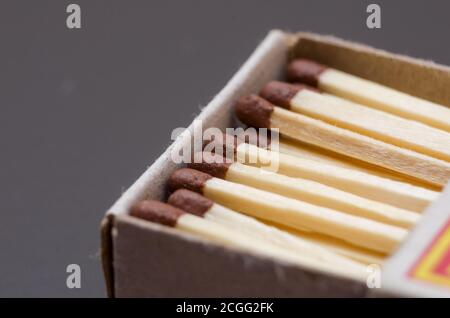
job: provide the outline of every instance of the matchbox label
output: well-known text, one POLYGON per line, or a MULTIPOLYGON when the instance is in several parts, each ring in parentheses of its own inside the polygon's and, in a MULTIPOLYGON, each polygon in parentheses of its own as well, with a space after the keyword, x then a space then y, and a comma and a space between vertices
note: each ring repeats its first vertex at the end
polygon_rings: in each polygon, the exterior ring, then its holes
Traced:
POLYGON ((417 262, 409 274, 410 277, 440 285, 443 285, 450 288, 450 218, 444 227, 428 247, 417 262))

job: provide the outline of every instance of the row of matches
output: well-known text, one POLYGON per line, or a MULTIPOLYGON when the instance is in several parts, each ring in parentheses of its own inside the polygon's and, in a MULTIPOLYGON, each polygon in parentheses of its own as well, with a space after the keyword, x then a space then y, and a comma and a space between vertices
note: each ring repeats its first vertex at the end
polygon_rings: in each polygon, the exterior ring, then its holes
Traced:
POLYGON ((272 149, 270 141, 237 136, 214 140, 215 149, 222 148, 236 160, 230 162, 216 153, 202 152, 203 161, 175 171, 167 182, 171 194, 166 204, 156 201, 143 201, 132 208, 131 215, 190 232, 218 243, 297 264, 308 268, 362 280, 367 276, 367 264, 382 264, 386 256, 390 255, 406 237, 410 228, 420 221, 422 211, 439 196, 441 190, 450 177, 450 111, 445 107, 307 60, 295 60, 288 66, 287 77, 292 83, 273 81, 264 86, 259 95, 244 96, 236 102, 235 111, 239 120, 252 127, 278 129, 281 137, 278 147, 272 149), (277 172, 267 169, 276 161, 277 172))

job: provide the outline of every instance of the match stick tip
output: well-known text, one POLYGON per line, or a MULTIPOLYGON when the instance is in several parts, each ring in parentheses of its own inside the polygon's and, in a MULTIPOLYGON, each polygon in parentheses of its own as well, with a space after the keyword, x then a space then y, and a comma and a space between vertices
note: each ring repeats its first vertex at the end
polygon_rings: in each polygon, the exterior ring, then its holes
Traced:
POLYGON ((136 204, 131 208, 130 215, 138 218, 168 226, 175 227, 178 219, 185 212, 175 207, 158 201, 152 200, 144 200, 136 204))
POLYGON ((258 128, 270 128, 270 117, 274 109, 274 107, 271 103, 256 95, 252 94, 247 96, 241 97, 237 102, 235 106, 235 111, 237 116, 240 121, 248 125, 258 128))
POLYGON ((275 105, 290 109, 290 102, 293 97, 300 91, 306 89, 317 91, 312 87, 301 84, 293 84, 277 81, 271 81, 264 86, 260 93, 260 96, 275 105))
POLYGON ((168 181, 168 186, 170 193, 180 189, 184 188, 195 192, 202 193, 203 187, 208 180, 212 178, 212 176, 200 171, 188 168, 183 168, 177 170, 173 172, 168 181))
POLYGON ((198 216, 203 217, 205 213, 207 213, 209 209, 213 206, 214 202, 197 193, 184 189, 179 189, 172 194, 168 199, 168 203, 173 206, 187 212, 198 216))
POLYGON ((312 86, 317 87, 318 83, 318 79, 321 73, 325 71, 327 67, 311 60, 305 59, 296 59, 289 64, 287 70, 287 77, 289 81, 295 82, 299 82, 307 84, 312 86))
POLYGON ((202 162, 195 162, 188 164, 188 167, 208 174, 208 175, 219 178, 224 178, 232 162, 226 159, 226 158, 219 155, 206 152, 202 152, 202 162))

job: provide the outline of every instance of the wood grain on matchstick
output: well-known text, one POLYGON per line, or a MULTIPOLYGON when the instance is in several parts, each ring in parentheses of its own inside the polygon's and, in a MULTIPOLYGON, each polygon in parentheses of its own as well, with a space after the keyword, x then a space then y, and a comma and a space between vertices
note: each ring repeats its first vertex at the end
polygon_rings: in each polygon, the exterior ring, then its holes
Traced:
POLYGON ((202 185, 196 184, 186 188, 203 194, 208 198, 218 203, 240 212, 300 229, 305 229, 322 233, 345 240, 356 245, 387 253, 395 249, 399 243, 403 240, 407 233, 406 229, 362 218, 289 198, 276 194, 210 176, 202 172, 186 168, 175 171, 169 179, 169 188, 175 190, 197 180, 205 180, 202 185))
POLYGON ((362 248, 341 240, 315 232, 302 231, 292 228, 271 222, 264 221, 265 223, 276 227, 293 235, 301 238, 306 241, 316 244, 324 248, 367 265, 372 264, 383 264, 386 257, 386 254, 373 251, 373 250, 362 248))
POLYGON ((306 256, 338 266, 344 266, 357 267, 361 270, 361 264, 356 263, 353 259, 342 256, 311 242, 302 239, 272 226, 269 226, 255 219, 239 213, 218 204, 197 193, 184 189, 179 189, 172 194, 168 199, 168 203, 174 206, 193 214, 198 215, 213 222, 219 223, 241 233, 247 234, 251 236, 277 246, 280 248, 287 249, 294 253, 306 256))
POLYGON ((377 165, 405 174, 410 175, 427 182, 441 186, 445 185, 450 177, 450 163, 368 137, 346 129, 340 128, 316 119, 289 111, 280 107, 276 107, 267 101, 255 95, 253 95, 239 100, 236 106, 236 113, 240 120, 247 124, 259 127, 264 124, 269 128, 278 128, 281 134, 302 141, 377 165), (252 114, 256 116, 267 116, 263 119, 252 117, 252 114))
POLYGON ((285 154, 293 156, 312 160, 341 167, 366 173, 380 177, 398 181, 429 189, 435 191, 441 191, 443 187, 432 185, 409 176, 378 166, 353 158, 342 155, 335 152, 307 144, 303 142, 294 140, 287 137, 280 137, 278 147, 278 151, 285 154))
MULTIPOLYGON (((235 149, 238 144, 244 142, 281 153, 293 156, 312 160, 317 162, 329 164, 374 175, 383 178, 399 181, 435 191, 441 191, 442 187, 419 180, 413 177, 390 170, 383 167, 377 166, 361 160, 350 157, 294 139, 284 136, 276 136, 279 138, 275 140, 276 144, 272 147, 272 139, 264 134, 259 134, 256 130, 248 129, 237 133, 238 142, 222 146, 230 153, 232 149, 235 149)), ((231 158, 234 156, 229 156, 226 158, 231 158)))
POLYGON ((444 160, 450 161, 450 133, 425 125, 421 123, 396 116, 330 95, 321 93, 286 83, 273 81, 267 84, 261 91, 261 96, 277 106, 281 106, 291 111, 324 121, 331 124, 395 145, 444 160))
POLYGON ((263 190, 279 194, 284 196, 358 216, 363 217, 381 222, 406 228, 410 228, 419 221, 420 217, 418 213, 413 212, 354 195, 350 193, 333 188, 311 180, 289 177, 236 162, 229 164, 224 164, 225 158, 203 152, 204 161, 200 163, 190 164, 189 167, 196 169, 209 174, 213 176, 237 183, 243 184, 263 190))
POLYGON ((432 191, 427 189, 400 182, 378 177, 373 175, 309 159, 292 156, 261 148, 248 144, 243 143, 237 146, 236 151, 237 161, 250 165, 256 166, 270 171, 272 166, 277 166, 277 173, 296 178, 302 178, 311 180, 369 199, 381 202, 411 211, 420 212, 424 209, 439 196, 439 192, 432 191))

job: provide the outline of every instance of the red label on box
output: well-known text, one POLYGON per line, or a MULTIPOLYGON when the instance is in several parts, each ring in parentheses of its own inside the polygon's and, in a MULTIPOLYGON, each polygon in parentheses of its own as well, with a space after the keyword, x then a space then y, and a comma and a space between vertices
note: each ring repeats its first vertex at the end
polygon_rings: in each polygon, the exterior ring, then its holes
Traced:
POLYGON ((409 276, 414 278, 433 283, 446 286, 450 288, 450 221, 449 219, 444 227, 435 238, 422 255, 410 272, 409 276))

